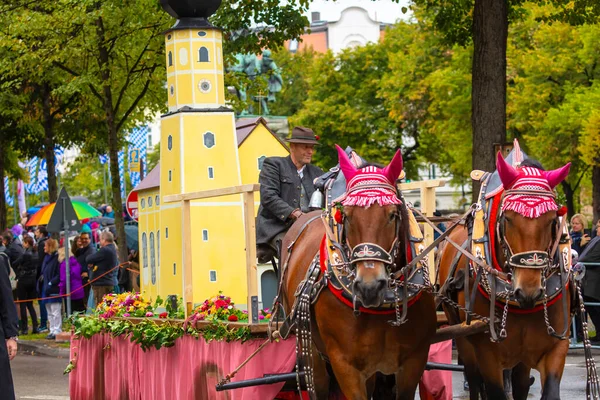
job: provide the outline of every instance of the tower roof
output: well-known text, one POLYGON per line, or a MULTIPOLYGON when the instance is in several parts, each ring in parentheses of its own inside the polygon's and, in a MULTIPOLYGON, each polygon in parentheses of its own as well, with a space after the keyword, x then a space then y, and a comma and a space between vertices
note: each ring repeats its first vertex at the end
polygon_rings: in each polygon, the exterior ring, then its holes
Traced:
POLYGON ((236 121, 236 132, 238 148, 240 146, 259 124, 263 124, 265 127, 284 148, 289 149, 286 143, 282 141, 282 139, 269 128, 266 120, 262 117, 255 117, 251 118, 241 118, 236 121))
POLYGON ((150 172, 134 189, 134 191, 144 190, 154 188, 160 187, 160 161, 150 172))

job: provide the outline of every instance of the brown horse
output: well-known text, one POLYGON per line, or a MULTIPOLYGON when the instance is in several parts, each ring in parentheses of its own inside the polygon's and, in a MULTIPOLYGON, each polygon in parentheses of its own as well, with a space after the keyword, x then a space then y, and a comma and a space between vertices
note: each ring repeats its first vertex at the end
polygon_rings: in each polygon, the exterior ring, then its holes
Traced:
MULTIPOLYGON (((345 304, 327 288, 323 290, 311 309, 313 343, 315 347, 329 362, 334 375, 345 397, 350 400, 363 400, 370 399, 374 389, 377 371, 387 375, 396 374, 396 399, 414 399, 415 391, 426 364, 431 338, 435 333, 436 319, 433 296, 423 291, 416 301, 407 308, 407 323, 399 326, 392 326, 389 321, 395 317, 393 305, 391 314, 375 314, 367 312, 384 305, 384 292, 390 284, 390 274, 407 264, 406 250, 408 241, 407 209, 400 201, 394 184, 402 169, 401 154, 397 152, 390 164, 383 170, 373 167, 369 167, 358 170, 350 163, 345 153, 338 148, 341 169, 347 181, 347 191, 358 189, 353 199, 359 203, 367 198, 361 196, 361 188, 378 193, 389 200, 391 195, 398 201, 393 204, 382 202, 359 206, 344 202, 342 228, 345 232, 347 249, 353 249, 352 254, 356 255, 356 249, 378 250, 388 256, 398 254, 390 264, 375 259, 351 257, 348 263, 349 269, 354 276, 352 291, 363 312, 355 316, 352 306, 345 304), (352 182, 360 181, 366 169, 375 181, 367 179, 354 188, 352 182)), ((313 218, 321 212, 313 212, 302 217, 295 223, 284 239, 283 244, 282 265, 288 264, 283 271, 283 286, 285 307, 288 315, 295 300, 295 293, 316 255, 326 232, 326 226, 320 218, 313 218), (293 245, 289 258, 284 250, 293 245)), ((329 376, 324 362, 317 355, 314 359, 315 392, 318 399, 327 399, 329 395, 329 376)))
MULTIPOLYGON (((569 343, 551 331, 550 326, 558 333, 569 332, 568 320, 570 309, 570 292, 572 287, 565 279, 549 287, 549 275, 560 276, 565 266, 554 257, 561 234, 553 188, 568 175, 569 164, 555 171, 545 171, 529 166, 514 169, 498 153, 497 168, 505 192, 494 199, 502 200, 500 209, 485 211, 489 217, 497 211, 497 221, 486 230, 490 242, 494 243, 490 265, 496 265, 505 275, 512 306, 505 309, 506 301, 498 297, 495 308, 502 330, 499 342, 491 342, 489 333, 482 333, 456 339, 458 350, 463 360, 470 391, 470 400, 477 400, 480 393, 483 399, 506 399, 503 383, 503 370, 512 370, 513 399, 520 400, 527 399, 530 386, 530 372, 533 367, 541 374, 542 399, 560 399, 559 387, 569 343), (548 321, 544 318, 544 298, 546 298, 548 321), (557 302, 548 300, 552 291, 557 302), (560 282, 567 284, 567 290, 562 290, 560 282)), ((475 264, 468 270, 466 257, 458 255, 454 246, 446 245, 440 259, 440 282, 446 282, 452 272, 454 282, 446 295, 465 307, 465 288, 469 288, 472 312, 486 318, 490 317, 490 294, 481 285, 473 290, 477 273, 484 276, 475 264)), ((465 313, 445 302, 444 308, 450 322, 456 324, 466 320, 465 313)), ((461 245, 471 239, 466 230, 453 232, 449 239, 461 245)), ((487 279, 494 279, 489 273, 487 279)))

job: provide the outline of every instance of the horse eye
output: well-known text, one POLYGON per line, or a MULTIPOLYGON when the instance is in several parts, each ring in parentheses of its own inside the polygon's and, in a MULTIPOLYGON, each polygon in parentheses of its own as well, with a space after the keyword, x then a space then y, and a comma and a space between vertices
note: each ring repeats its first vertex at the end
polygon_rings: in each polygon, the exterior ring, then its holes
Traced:
POLYGON ((396 219, 397 215, 395 212, 393 214, 392 212, 389 216, 389 221, 392 222, 396 219))

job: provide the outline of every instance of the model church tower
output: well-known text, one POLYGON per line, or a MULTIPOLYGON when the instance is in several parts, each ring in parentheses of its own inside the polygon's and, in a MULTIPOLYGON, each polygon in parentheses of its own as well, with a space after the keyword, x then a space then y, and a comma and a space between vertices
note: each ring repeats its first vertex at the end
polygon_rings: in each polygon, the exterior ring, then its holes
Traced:
MULTIPOLYGON (((224 71, 222 52, 222 31, 210 24, 207 19, 219 7, 221 0, 198 1, 161 0, 162 7, 178 21, 165 33, 168 101, 168 113, 161 117, 160 182, 160 197, 183 194, 239 185, 241 181, 234 115, 233 111, 225 106, 224 71)), ((191 248, 184 248, 184 217, 183 202, 162 203, 160 207, 160 259, 158 292, 163 298, 170 294, 186 293, 185 287, 193 286, 193 299, 183 299, 187 303, 198 303, 221 290, 234 297, 235 302, 246 303, 246 289, 243 205, 240 194, 191 201, 189 213, 191 224, 190 228, 191 248), (186 268, 192 268, 192 282, 186 282, 186 268), (191 253, 191 265, 185 265, 186 251, 191 253)))

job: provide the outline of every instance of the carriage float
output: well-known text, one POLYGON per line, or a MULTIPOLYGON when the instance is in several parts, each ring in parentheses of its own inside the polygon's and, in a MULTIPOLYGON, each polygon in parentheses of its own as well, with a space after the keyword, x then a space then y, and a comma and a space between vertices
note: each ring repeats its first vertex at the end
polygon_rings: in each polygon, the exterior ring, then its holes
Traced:
MULTIPOLYGON (((570 258, 570 246, 564 217, 555 202, 552 188, 565 177, 568 168, 545 172, 521 165, 525 156, 516 148, 506 163, 499 157, 497 173, 474 172, 472 177, 483 182, 480 200, 433 240, 436 181, 395 185, 403 173, 400 153, 384 169, 362 165, 339 148, 339 168, 320 182, 327 201, 323 209, 304 216, 291 229, 284 240, 279 267, 280 282, 273 309, 267 309, 273 296, 259 296, 259 287, 272 278, 272 270, 260 274, 256 264, 254 223, 258 169, 243 166, 246 158, 251 165, 263 157, 264 145, 242 149, 233 111, 225 105, 221 32, 206 20, 219 8, 220 0, 203 1, 161 0, 162 7, 178 21, 165 34, 169 112, 161 118, 161 164, 137 187, 139 202, 142 292, 107 296, 92 316, 75 316, 71 343, 70 392, 72 399, 258 399, 291 398, 280 392, 286 380, 312 398, 326 398, 336 390, 349 398, 389 398, 412 399, 425 368, 461 369, 457 366, 427 363, 430 344, 456 338, 466 366, 472 398, 485 389, 490 398, 502 398, 502 368, 513 368, 514 398, 526 398, 530 367, 542 368, 545 398, 557 398, 573 304, 583 308, 570 258), (519 328, 533 324, 545 334, 534 338, 543 346, 530 353, 519 340, 519 328), (413 209, 402 197, 402 189, 422 188, 422 210, 413 209), (538 365, 530 360, 539 355, 548 362, 538 365), (435 312, 438 305, 443 305, 446 318, 435 312), (512 345, 519 349, 521 358, 509 351, 512 345), (453 325, 437 330, 440 320, 453 325), (439 248, 439 262, 435 263, 433 249, 439 248), (523 235, 539 239, 523 241, 523 235)), ((598 381, 587 338, 588 397, 598 398, 598 381)), ((274 141, 269 155, 284 153, 285 145, 274 141)))

